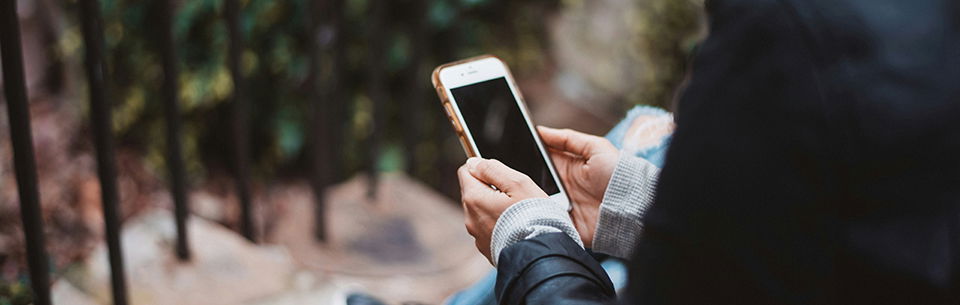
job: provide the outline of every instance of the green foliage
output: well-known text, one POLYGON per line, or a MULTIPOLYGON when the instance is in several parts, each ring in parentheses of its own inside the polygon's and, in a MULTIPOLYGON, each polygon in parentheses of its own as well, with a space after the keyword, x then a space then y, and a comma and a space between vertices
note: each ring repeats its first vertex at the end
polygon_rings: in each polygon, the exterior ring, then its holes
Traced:
POLYGON ((701 17, 703 9, 701 0, 651 0, 641 1, 639 7, 640 13, 639 32, 642 37, 640 46, 646 59, 651 64, 644 80, 643 91, 639 92, 639 96, 632 97, 637 103, 661 106, 665 106, 671 100, 675 90, 682 81, 686 73, 689 58, 691 58, 694 47, 702 35, 701 17))
POLYGON ((0 282, 0 305, 24 305, 31 304, 33 300, 31 290, 26 282, 20 281, 10 283, 0 282))
MULTIPOLYGON (((384 125, 379 129, 384 148, 377 166, 390 170, 403 168, 406 155, 417 154, 413 172, 429 182, 441 182, 433 160, 441 160, 455 143, 435 102, 424 74, 439 63, 491 52, 510 62, 515 75, 522 76, 549 68, 547 20, 543 17, 564 5, 584 5, 578 1, 543 0, 523 1, 491 0, 425 0, 419 7, 416 0, 388 1, 381 33, 371 27, 371 6, 376 0, 345 0, 340 12, 311 12, 308 0, 241 0, 241 16, 243 96, 250 104, 249 135, 255 174, 262 177, 299 173, 305 166, 311 122, 312 90, 318 79, 338 78, 339 99, 325 102, 344 110, 334 117, 344 123, 339 135, 343 174, 365 168, 367 141, 373 133, 374 102, 369 95, 370 49, 371 35, 382 38, 383 50, 378 53, 385 78, 384 125), (342 57, 331 56, 329 45, 320 48, 318 75, 311 68, 311 36, 327 45, 334 32, 340 33, 342 57), (422 132, 416 143, 404 143, 404 132, 411 128, 422 132), (319 18, 322 25, 319 35, 310 32, 309 17, 319 18), (331 28, 330 16, 339 16, 341 29, 331 28), (421 101, 410 100, 412 90, 422 90, 421 101), (415 123, 404 118, 412 112, 422 113, 415 123), (336 71, 329 65, 336 60, 340 66, 336 71), (424 78, 419 82, 410 82, 410 78, 424 78)), ((228 169, 233 147, 229 140, 230 100, 236 89, 227 67, 228 38, 223 15, 223 0, 178 1, 173 26, 179 63, 179 96, 184 119, 183 144, 189 175, 198 180, 228 169)), ((101 0, 109 70, 114 90, 114 127, 124 146, 141 150, 151 167, 163 173, 165 148, 160 87, 162 77, 155 31, 155 1, 123 0, 101 0)), ((699 33, 702 4, 699 0, 637 0, 638 14, 634 14, 635 34, 641 36, 640 54, 649 64, 638 90, 623 99, 634 103, 664 105, 682 80, 693 45, 699 33)), ((57 44, 57 54, 78 61, 83 50, 74 1, 64 1, 68 16, 72 16, 57 44)))
MULTIPOLYGON (((439 63, 484 53, 495 53, 515 62, 519 74, 543 65, 537 54, 545 53, 545 22, 532 20, 558 5, 558 0, 514 1, 476 0, 425 0, 423 11, 415 11, 415 0, 389 1, 383 29, 386 82, 386 126, 383 130, 386 150, 378 164, 385 169, 402 169, 404 149, 399 149, 405 122, 401 118, 410 111, 422 111, 424 120, 418 129, 427 132, 416 145, 434 147, 443 146, 451 134, 430 132, 445 122, 433 106, 431 94, 422 95, 428 101, 407 101, 411 90, 429 91, 428 75, 409 75, 419 70, 412 66, 415 57, 425 71, 439 63), (426 45, 417 45, 414 35, 419 18, 426 18, 424 33, 426 45), (424 77, 421 88, 409 88, 410 77, 424 77)), ((284 169, 304 168, 311 105, 309 83, 316 80, 311 74, 309 17, 332 16, 327 12, 310 13, 308 0, 240 0, 241 12, 243 96, 250 102, 250 140, 255 174, 266 177, 284 173, 284 169)), ((193 178, 202 178, 229 168, 232 147, 229 137, 230 100, 235 88, 226 64, 229 41, 223 17, 223 0, 179 1, 172 26, 179 58, 179 98, 184 119, 183 144, 188 170, 193 178)), ((156 37, 155 1, 123 0, 101 0, 109 71, 114 91, 114 128, 124 146, 142 151, 151 167, 163 173, 166 147, 161 95, 162 72, 156 37)), ((371 134, 372 110, 366 81, 369 59, 370 11, 373 0, 344 0, 343 10, 337 14, 342 18, 343 59, 340 71, 330 71, 326 66, 333 58, 323 54, 320 62, 322 74, 338 78, 342 107, 349 113, 338 118, 348 120, 342 135, 346 169, 350 171, 362 168, 366 140, 371 134)), ((57 54, 78 62, 83 52, 75 1, 64 1, 67 15, 71 19, 59 40, 57 54)), ((436 159, 441 149, 418 149, 432 154, 420 159, 436 159)))

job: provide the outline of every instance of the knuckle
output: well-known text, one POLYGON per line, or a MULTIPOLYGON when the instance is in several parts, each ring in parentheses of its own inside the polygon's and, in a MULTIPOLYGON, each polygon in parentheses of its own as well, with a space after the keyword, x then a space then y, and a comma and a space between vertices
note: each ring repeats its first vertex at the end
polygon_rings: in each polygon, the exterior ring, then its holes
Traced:
POLYGON ((613 147, 612 143, 610 143, 610 141, 605 138, 593 135, 591 135, 590 144, 590 145, 594 147, 601 148, 613 147))
POLYGON ((462 190, 465 185, 465 180, 467 177, 466 175, 470 174, 464 170, 462 168, 457 170, 457 179, 462 190))
POLYGON ((475 235, 476 233, 475 226, 472 221, 468 221, 465 223, 465 227, 467 231, 470 235, 475 235))
POLYGON ((505 188, 515 191, 526 189, 532 184, 532 180, 528 177, 524 175, 516 175, 508 178, 503 183, 505 188))
POLYGON ((462 177, 466 177, 466 175, 469 175, 469 169, 465 166, 467 165, 461 165, 457 170, 457 174, 462 177))
POLYGON ((488 165, 489 169, 493 170, 506 168, 507 166, 503 163, 501 161, 494 159, 490 159, 488 163, 488 165))
POLYGON ((491 164, 492 160, 480 160, 476 165, 476 169, 481 172, 486 172, 490 170, 492 165, 491 164))
POLYGON ((518 175, 514 175, 506 179, 505 183, 511 186, 522 186, 524 183, 526 179, 525 180, 526 177, 518 175))

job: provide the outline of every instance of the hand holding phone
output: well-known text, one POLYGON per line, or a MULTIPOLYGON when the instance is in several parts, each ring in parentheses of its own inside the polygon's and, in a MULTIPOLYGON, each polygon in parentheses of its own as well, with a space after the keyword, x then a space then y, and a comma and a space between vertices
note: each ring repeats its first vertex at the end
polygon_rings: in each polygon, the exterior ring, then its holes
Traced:
POLYGON ((569 195, 572 209, 570 215, 579 234, 586 247, 591 247, 599 216, 601 203, 615 168, 619 160, 620 152, 611 142, 604 138, 567 129, 556 129, 539 126, 538 131, 551 156, 569 195))
POLYGON ((476 246, 484 256, 491 260, 491 236, 497 221, 502 213, 512 205, 524 199, 541 198, 548 198, 547 194, 526 175, 510 168, 497 160, 472 157, 458 170, 458 176, 461 188, 465 219, 465 226, 470 235, 475 237, 476 246))

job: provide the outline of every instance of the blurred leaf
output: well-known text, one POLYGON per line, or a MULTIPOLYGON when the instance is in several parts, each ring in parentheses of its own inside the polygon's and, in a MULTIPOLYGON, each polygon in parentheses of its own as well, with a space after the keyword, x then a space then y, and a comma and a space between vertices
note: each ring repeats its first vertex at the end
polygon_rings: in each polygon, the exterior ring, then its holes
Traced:
POLYGON ((373 104, 367 95, 357 95, 354 99, 355 111, 352 120, 352 129, 355 138, 364 139, 368 137, 372 131, 371 124, 372 126, 372 118, 373 104))
POLYGON ((461 0, 462 4, 463 2, 464 7, 478 6, 490 2, 489 0, 461 0))
POLYGON ((298 120, 290 119, 278 119, 278 125, 276 129, 276 135, 279 140, 279 145, 281 156, 285 159, 293 157, 300 151, 303 146, 304 133, 301 125, 298 120))
MULTIPOLYGON (((368 0, 346 0, 346 4, 345 15, 349 18, 361 18, 366 15, 368 6, 368 0)), ((384 1, 382 0, 371 0, 374 1, 384 1)))
POLYGON ((404 149, 401 145, 391 144, 385 147, 378 160, 377 169, 381 172, 394 172, 403 170, 405 166, 404 149))
POLYGON ((451 25, 456 16, 456 11, 446 0, 436 0, 431 3, 428 14, 428 19, 433 27, 440 29, 446 29, 451 25))
POLYGON ((390 71, 399 71, 408 64, 410 56, 411 48, 409 37, 405 35, 399 35, 394 37, 387 52, 387 69, 390 71))
POLYGON ((259 58, 257 54, 250 50, 244 50, 244 51, 241 57, 241 61, 242 71, 244 75, 251 75, 258 67, 259 62, 259 58))
POLYGON ((135 87, 130 90, 131 92, 127 94, 124 101, 114 108, 113 117, 113 131, 120 131, 125 130, 138 120, 146 104, 145 93, 142 87, 135 87))
POLYGON ((71 57, 76 56, 77 52, 82 46, 83 41, 79 31, 79 26, 70 26, 62 32, 58 40, 57 45, 58 52, 61 56, 66 57, 71 57))

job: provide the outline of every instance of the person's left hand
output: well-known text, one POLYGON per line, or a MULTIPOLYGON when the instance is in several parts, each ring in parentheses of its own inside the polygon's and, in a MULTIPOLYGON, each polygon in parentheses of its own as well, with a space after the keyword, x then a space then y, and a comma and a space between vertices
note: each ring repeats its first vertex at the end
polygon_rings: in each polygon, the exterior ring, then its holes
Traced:
POLYGON ((526 175, 510 168, 497 160, 477 158, 469 158, 466 163, 457 170, 461 188, 462 200, 465 216, 465 225, 468 232, 474 237, 477 248, 489 261, 492 231, 499 217, 508 207, 524 199, 537 198, 548 198, 547 194, 526 175), (491 188, 492 184, 497 189, 491 188))
POLYGON ((571 217, 585 247, 591 248, 599 217, 601 204, 613 172, 619 159, 620 152, 611 142, 603 138, 567 129, 555 129, 542 126, 538 128, 544 144, 548 148, 566 192, 571 201, 571 217))

